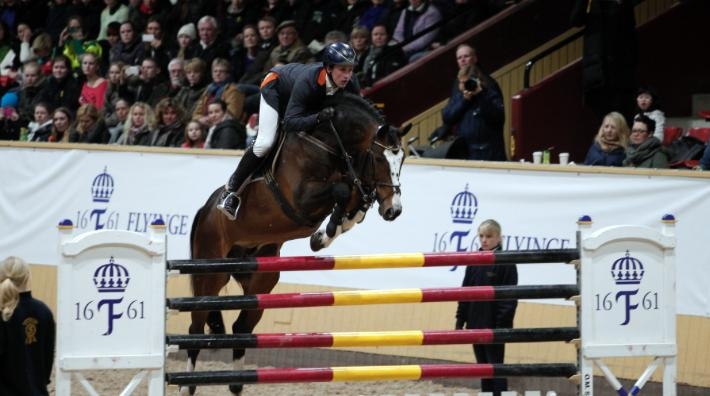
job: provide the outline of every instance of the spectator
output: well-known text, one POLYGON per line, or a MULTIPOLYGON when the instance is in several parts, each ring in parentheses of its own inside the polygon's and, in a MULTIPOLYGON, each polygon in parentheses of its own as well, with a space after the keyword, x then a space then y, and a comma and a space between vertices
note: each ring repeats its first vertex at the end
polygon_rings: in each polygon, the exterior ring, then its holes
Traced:
POLYGON ((72 123, 72 114, 71 110, 65 107, 60 107, 55 109, 53 114, 52 121, 53 121, 51 133, 47 141, 50 142, 65 143, 69 141, 70 127, 72 123))
POLYGON ((252 65, 258 67, 260 72, 263 67, 263 63, 260 65, 254 65, 260 52, 260 41, 257 28, 253 25, 245 25, 241 33, 242 39, 242 45, 232 51, 230 56, 232 68, 232 75, 234 76, 234 80, 239 80, 245 73, 248 69, 252 72, 252 65))
POLYGON ((69 18, 65 29, 61 32, 58 45, 61 49, 61 53, 70 60, 72 70, 76 70, 80 68, 80 56, 85 53, 89 52, 94 54, 101 58, 103 49, 99 43, 95 41, 86 39, 81 16, 75 15, 69 18))
POLYGON ((259 20, 257 24, 260 40, 260 51, 268 53, 278 44, 278 38, 276 32, 277 22, 273 17, 269 16, 264 16, 259 20))
POLYGON ((211 65, 214 59, 219 58, 228 59, 230 47, 227 40, 218 39, 219 28, 217 20, 213 17, 208 15, 201 18, 198 23, 198 28, 199 42, 195 49, 194 56, 203 59, 207 65, 211 65))
POLYGON ((184 60, 177 58, 173 58, 168 64, 169 81, 168 90, 168 96, 173 97, 181 90, 185 83, 184 60))
POLYGON ((181 148, 204 148, 205 143, 206 133, 205 128, 203 124, 196 120, 191 120, 193 121, 188 122, 185 129, 184 138, 181 148))
POLYGON ((133 145, 150 146, 154 132, 157 128, 156 118, 151 106, 143 102, 135 102, 130 108, 127 119, 124 126, 124 130, 121 136, 117 139, 117 144, 124 145, 133 145))
POLYGON ((665 114, 659 107, 658 98, 653 88, 649 87, 641 87, 637 92, 636 102, 637 106, 635 119, 642 115, 646 115, 655 122, 655 128, 652 132, 653 136, 657 138, 660 142, 664 142, 665 114))
MULTIPOLYGON (((329 44, 337 42, 342 42, 344 43, 349 42, 349 37, 343 32, 339 30, 333 30, 326 33, 323 44, 322 48, 314 54, 313 58, 313 62, 322 62, 323 56, 325 49, 329 44)), ((313 45, 308 49, 312 51, 318 49, 319 45, 313 45)))
POLYGON ((24 121, 29 121, 32 119, 34 112, 34 104, 36 103, 38 96, 44 85, 45 79, 40 71, 40 67, 35 61, 31 61, 23 65, 22 72, 22 88, 18 91, 19 101, 18 110, 21 117, 24 121))
POLYGON ((193 58, 194 48, 194 42, 196 38, 196 31, 194 23, 190 23, 182 26, 179 30, 177 34, 177 39, 178 47, 176 57, 184 60, 188 60, 193 58))
POLYGON ((0 309, 2 313, 2 320, 0 324, 0 393, 4 395, 30 395, 45 396, 49 395, 47 386, 50 382, 54 356, 56 325, 51 311, 42 301, 32 297, 30 267, 20 258, 11 256, 6 258, 0 265, 0 309))
POLYGON ((16 46, 13 46, 13 51, 18 55, 16 58, 15 65, 19 66, 17 61, 19 60, 19 64, 23 64, 29 61, 36 59, 36 55, 33 52, 31 46, 31 42, 33 38, 33 32, 31 27, 26 23, 19 23, 17 29, 16 46))
MULTIPOLYGON (((507 329, 512 328, 518 300, 497 300, 495 301, 462 301, 457 304, 455 329, 507 329)), ((518 284, 518 277, 516 265, 492 265, 488 266, 466 266, 462 287, 481 286, 512 286, 518 284)), ((480 246, 479 251, 501 251, 501 227, 497 221, 489 219, 482 222, 478 228, 478 234, 480 246)), ((473 344, 473 350, 478 364, 500 364, 504 362, 505 344, 483 344, 473 344)), ((481 383, 481 392, 492 392, 494 396, 500 396, 502 392, 507 391, 507 380, 503 378, 482 378, 481 383)))
POLYGON ((624 117, 621 113, 615 112, 611 112, 605 116, 593 143, 588 152, 584 162, 585 165, 614 166, 622 166, 625 158, 625 151, 628 146, 629 136, 629 129, 624 117))
POLYGON ((9 31, 7 26, 4 22, 0 21, 0 75, 4 76, 8 76, 15 64, 15 59, 18 54, 12 48, 12 40, 11 32, 9 31))
POLYGON ((120 29, 121 23, 117 22, 110 22, 106 29, 106 38, 99 40, 102 50, 101 64, 102 66, 100 70, 101 74, 105 74, 108 70, 108 66, 110 65, 111 61, 111 56, 113 49, 120 41, 120 29))
MULTIPOLYGON (((345 8, 338 17, 338 21, 335 28, 348 34, 352 34, 353 29, 364 26, 361 22, 361 17, 365 11, 365 10, 369 8, 369 0, 344 0, 345 8)), ((369 37, 369 28, 365 27, 368 29, 368 39, 369 37)))
POLYGON ((455 128, 457 135, 464 138, 468 151, 468 159, 475 160, 506 161, 503 132, 505 113, 501 90, 495 80, 481 71, 477 65, 478 59, 474 48, 466 44, 461 44, 456 51, 457 63, 461 65, 448 102, 442 111, 442 118, 445 126, 450 128, 440 128, 431 136, 430 140, 443 138, 455 128))
POLYGON ((32 141, 47 142, 52 130, 52 124, 51 111, 46 103, 40 103, 35 104, 34 111, 34 120, 28 123, 28 135, 27 140, 32 141))
POLYGON ((143 46, 134 26, 129 20, 121 24, 120 29, 120 41, 111 48, 110 63, 120 61, 128 66, 133 66, 138 65, 143 57, 144 46, 143 46))
POLYGON ((364 62, 367 51, 368 52, 370 45, 370 33, 368 29, 364 27, 356 27, 351 30, 350 36, 350 43, 352 47, 355 51, 358 57, 358 63, 355 68, 354 71, 356 74, 361 73, 364 67, 364 62))
POLYGON ((162 23, 155 17, 150 17, 147 22, 145 30, 142 39, 144 48, 143 53, 144 57, 155 59, 162 73, 167 72, 168 63, 171 57, 168 47, 168 43, 165 42, 163 32, 162 23))
POLYGON ((75 14, 75 8, 72 1, 66 0, 51 0, 49 4, 45 26, 46 28, 46 32, 50 34, 53 43, 57 43, 62 32, 66 27, 69 17, 75 14))
POLYGON ((126 120, 127 120, 130 107, 130 103, 124 99, 118 99, 114 106, 114 111, 112 115, 106 119, 109 135, 109 144, 115 144, 122 134, 124 129, 126 120))
POLYGON ((161 100, 156 106, 156 115, 158 123, 158 129, 156 130, 151 143, 152 146, 168 147, 180 147, 183 142, 185 127, 184 123, 185 113, 183 108, 172 98, 166 97, 161 100))
MULTIPOLYGON (((35 60, 40 67, 40 71, 44 74, 51 74, 51 57, 53 46, 52 40, 50 35, 46 33, 40 33, 32 40, 32 44, 29 50, 30 53, 27 57, 28 60, 35 60)), ((22 63, 28 62, 26 61, 22 63)))
POLYGON ((106 144, 104 143, 108 143, 110 136, 107 128, 103 120, 100 116, 99 110, 92 104, 84 104, 79 107, 76 116, 76 125, 73 131, 70 132, 69 138, 69 142, 106 144))
POLYGON ((265 65, 265 71, 270 69, 275 66, 291 63, 307 63, 311 56, 310 51, 303 44, 296 29, 296 22, 292 20, 287 20, 278 25, 277 32, 279 44, 271 52, 268 60, 265 65))
POLYGON ((385 0, 371 0, 370 3, 363 12, 359 20, 359 26, 363 26, 372 31, 377 24, 385 24, 389 17, 391 6, 385 0))
POLYGON ((121 61, 111 63, 108 69, 107 76, 108 85, 105 92, 104 107, 104 113, 109 116, 113 114, 115 105, 120 97, 120 93, 126 89, 124 86, 126 77, 125 74, 125 69, 126 67, 121 61))
POLYGON ((81 85, 72 75, 70 69, 70 60, 63 55, 57 55, 52 62, 52 74, 47 80, 42 89, 37 96, 39 101, 45 102, 55 109, 64 106, 73 111, 77 109, 79 105, 79 98, 81 90, 81 85))
POLYGON ((76 15, 80 16, 84 23, 83 26, 86 37, 91 40, 98 40, 98 35, 101 28, 101 16, 104 0, 81 0, 74 2, 74 11, 76 15))
POLYGON ((410 6, 405 9, 400 15, 393 37, 398 43, 405 43, 402 48, 411 63, 427 53, 438 34, 439 29, 435 29, 413 40, 413 37, 424 30, 441 21, 442 17, 440 12, 437 7, 432 4, 427 0, 409 0, 410 6))
POLYGON ((229 112, 226 102, 218 99, 208 105, 208 122, 210 126, 204 147, 215 149, 244 149, 246 140, 246 131, 244 125, 236 121, 229 112))
POLYGON ((20 140, 21 134, 21 129, 24 125, 18 113, 17 108, 19 101, 18 95, 14 91, 9 91, 0 98, 0 140, 20 140))
POLYGON ((151 58, 146 58, 142 61, 139 75, 127 77, 125 86, 125 90, 119 94, 135 102, 145 102, 154 107, 157 102, 168 94, 168 84, 161 79, 160 73, 160 69, 156 60, 151 58))
POLYGON ((624 166, 640 168, 654 168, 661 169, 669 167, 668 157, 662 146, 662 142, 653 135, 655 124, 654 120, 645 115, 641 114, 636 116, 631 131, 629 139, 629 144, 626 150, 626 157, 623 161, 624 166))
POLYGON ((398 45, 388 45, 389 39, 389 34, 385 24, 378 24, 373 27, 371 35, 372 44, 367 53, 363 62, 363 70, 359 77, 361 82, 364 87, 371 87, 377 81, 407 64, 407 59, 404 53, 398 45))
POLYGON ((218 19, 224 22, 224 37, 237 38, 237 41, 242 41, 240 36, 243 30, 244 26, 256 24, 259 18, 259 10, 257 6, 248 0, 231 0, 227 2, 222 2, 223 4, 227 3, 222 12, 218 14, 218 19))
POLYGON ((167 7, 169 3, 161 0, 132 0, 129 4, 128 20, 132 22, 136 31, 144 31, 150 18, 155 18, 159 20, 164 20, 168 12, 167 7))
POLYGON ((208 124, 208 105, 218 100, 220 100, 226 103, 229 114, 236 119, 240 119, 243 113, 244 95, 240 92, 230 78, 231 65, 226 59, 216 58, 212 65, 212 82, 208 84, 204 92, 199 99, 192 114, 192 118, 197 119, 204 124, 208 124))
POLYGON ((204 93, 208 82, 206 76, 206 64, 201 58, 193 58, 186 63, 184 67, 187 84, 181 88, 175 97, 178 104, 185 109, 186 114, 193 114, 196 106, 198 102, 204 93))
POLYGON ((122 23, 128 20, 128 7, 119 0, 103 0, 106 6, 102 11, 100 15, 100 23, 101 27, 97 39, 102 40, 107 39, 107 26, 112 22, 122 23))
POLYGON ((100 68, 99 59, 94 53, 86 53, 81 56, 81 67, 85 80, 82 86, 79 99, 79 103, 84 104, 90 104, 100 111, 103 110, 107 90, 109 85, 108 81, 98 74, 100 68))
POLYGON ((699 162, 698 169, 701 170, 710 170, 710 145, 706 145, 702 156, 699 162))
POLYGON ((273 20, 273 26, 276 27, 276 25, 282 21, 287 20, 292 16, 293 11, 291 5, 292 2, 289 0, 266 0, 261 10, 262 20, 267 17, 273 20))

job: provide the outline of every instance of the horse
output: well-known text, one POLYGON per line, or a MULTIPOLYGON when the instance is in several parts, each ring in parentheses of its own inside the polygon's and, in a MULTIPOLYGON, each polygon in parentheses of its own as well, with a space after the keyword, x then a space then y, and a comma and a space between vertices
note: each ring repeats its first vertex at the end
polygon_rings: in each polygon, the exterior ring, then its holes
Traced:
MULTIPOLYGON (((315 251, 327 246, 339 235, 363 220, 370 206, 377 200, 379 214, 387 221, 394 221, 402 211, 399 176, 404 158, 401 139, 409 128, 399 129, 385 124, 382 115, 366 100, 356 95, 342 94, 327 99, 323 107, 331 106, 336 109, 336 117, 308 132, 286 131, 282 133, 277 148, 267 159, 261 171, 250 180, 240 194, 241 202, 235 220, 231 221, 215 207, 225 187, 217 188, 195 215, 190 234, 192 259, 235 258, 251 256, 278 256, 283 242, 311 236, 310 246, 315 251), (325 229, 317 230, 329 214, 330 219, 325 229)), ((270 293, 279 280, 279 272, 256 273, 230 275, 241 285, 244 295, 270 293)), ((229 282, 230 274, 196 274, 190 276, 194 296, 215 296, 229 282)), ((191 313, 190 334, 204 334, 208 314, 212 333, 225 333, 220 312, 195 311, 191 313)), ((232 333, 251 333, 261 318, 264 309, 241 310, 232 327, 232 333)), ((243 367, 244 349, 233 349, 234 369, 243 367)), ((188 350, 187 370, 194 371, 199 350, 188 350)), ((229 388, 234 395, 241 394, 242 384, 232 384, 229 388)), ((195 386, 180 388, 181 395, 194 394, 195 386)))

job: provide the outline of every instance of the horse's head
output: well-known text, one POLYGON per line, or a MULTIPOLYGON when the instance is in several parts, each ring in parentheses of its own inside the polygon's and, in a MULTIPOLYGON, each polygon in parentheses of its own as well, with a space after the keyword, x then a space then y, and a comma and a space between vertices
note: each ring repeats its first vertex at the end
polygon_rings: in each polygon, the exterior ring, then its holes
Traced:
POLYGON ((379 213, 385 220, 390 221, 396 219, 402 212, 400 173, 404 158, 404 151, 401 144, 401 137, 405 135, 411 127, 411 123, 402 129, 395 128, 389 125, 384 125, 380 126, 374 139, 371 151, 373 158, 373 181, 374 189, 379 208, 379 213))

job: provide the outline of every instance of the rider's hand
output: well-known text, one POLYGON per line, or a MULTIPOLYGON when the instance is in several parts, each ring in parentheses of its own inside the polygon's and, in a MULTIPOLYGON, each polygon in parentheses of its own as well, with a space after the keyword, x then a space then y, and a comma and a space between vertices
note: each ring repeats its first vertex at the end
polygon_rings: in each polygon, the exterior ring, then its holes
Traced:
POLYGON ((325 122, 331 120, 335 117, 336 113, 334 108, 332 107, 327 107, 323 109, 322 109, 317 116, 317 123, 320 123, 325 122))

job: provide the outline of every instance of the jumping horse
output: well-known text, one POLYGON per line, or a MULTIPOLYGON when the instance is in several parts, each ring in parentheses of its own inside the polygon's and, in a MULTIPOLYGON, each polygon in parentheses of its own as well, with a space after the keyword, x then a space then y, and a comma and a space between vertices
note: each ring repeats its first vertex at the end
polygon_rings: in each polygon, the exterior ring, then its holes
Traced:
MULTIPOLYGON (((290 240, 311 236, 311 248, 315 251, 327 246, 340 234, 348 230, 363 219, 369 207, 377 200, 380 215, 387 221, 396 219, 402 210, 399 176, 404 157, 400 139, 409 129, 400 130, 385 124, 381 114, 367 101, 355 95, 343 94, 328 99, 323 106, 334 106, 337 114, 332 121, 320 124, 311 132, 288 131, 282 134, 278 147, 262 169, 241 192, 241 203, 235 220, 231 221, 215 207, 224 187, 216 189, 195 215, 191 233, 191 254, 193 259, 234 258, 253 256, 278 256, 283 243, 290 240), (317 230, 329 215, 330 219, 325 229, 317 230)), ((231 275, 241 286, 245 295, 270 293, 279 280, 279 272, 257 273, 231 275)), ((190 277, 194 296, 215 296, 229 282, 230 274, 195 274, 190 277)), ((232 327, 232 333, 251 333, 261 318, 264 310, 241 310, 232 327)), ((207 320, 216 314, 221 322, 221 312, 194 311, 191 317, 190 334, 203 334, 207 320)), ((199 350, 188 350, 187 371, 194 371, 199 350)), ((234 349, 233 354, 235 369, 243 367, 244 349, 234 349)), ((233 394, 240 395, 242 384, 232 384, 229 388, 233 394)), ((182 387, 180 395, 194 394, 195 387, 182 387)), ((223 328, 212 332, 225 332, 223 328)))

